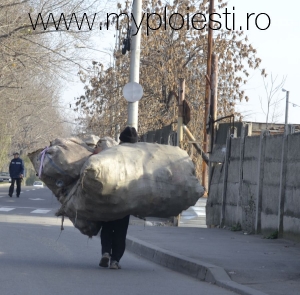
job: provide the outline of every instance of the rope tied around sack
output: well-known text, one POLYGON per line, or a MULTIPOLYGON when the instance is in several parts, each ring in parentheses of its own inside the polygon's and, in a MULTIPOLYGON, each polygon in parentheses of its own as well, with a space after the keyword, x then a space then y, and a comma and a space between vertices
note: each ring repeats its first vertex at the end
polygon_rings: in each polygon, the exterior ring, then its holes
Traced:
POLYGON ((42 171, 43 167, 43 164, 46 152, 47 152, 49 147, 45 147, 43 151, 40 153, 41 157, 40 165, 38 175, 39 178, 41 178, 42 171))

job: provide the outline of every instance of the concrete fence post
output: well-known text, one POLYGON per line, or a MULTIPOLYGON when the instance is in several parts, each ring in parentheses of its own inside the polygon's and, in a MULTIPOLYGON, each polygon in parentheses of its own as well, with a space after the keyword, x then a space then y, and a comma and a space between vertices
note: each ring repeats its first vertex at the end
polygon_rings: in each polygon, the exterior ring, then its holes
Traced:
POLYGON ((262 201, 262 189, 263 187, 264 169, 265 152, 266 146, 266 139, 270 134, 269 130, 263 130, 260 135, 260 139, 258 155, 258 164, 257 183, 256 204, 256 208, 255 229, 255 233, 257 234, 261 233, 261 221, 262 201))
POLYGON ((243 193, 243 166, 244 160, 245 140, 247 134, 248 136, 248 125, 243 124, 241 129, 240 142, 240 153, 239 172, 239 192, 237 201, 236 212, 236 224, 239 223, 241 224, 242 222, 239 216, 241 217, 241 213, 240 215, 239 212, 241 208, 241 201, 243 193))
POLYGON ((226 200, 227 186, 228 170, 230 154, 231 140, 231 135, 229 130, 228 133, 226 141, 226 149, 225 158, 223 166, 224 172, 223 183, 222 200, 221 211, 220 226, 223 227, 225 223, 225 214, 226 200))
POLYGON ((291 128, 286 128, 284 135, 283 133, 282 149, 280 177, 279 199, 278 208, 278 232, 279 238, 283 236, 283 227, 284 207, 285 198, 286 186, 286 181, 287 161, 288 140, 288 136, 291 131, 291 128))

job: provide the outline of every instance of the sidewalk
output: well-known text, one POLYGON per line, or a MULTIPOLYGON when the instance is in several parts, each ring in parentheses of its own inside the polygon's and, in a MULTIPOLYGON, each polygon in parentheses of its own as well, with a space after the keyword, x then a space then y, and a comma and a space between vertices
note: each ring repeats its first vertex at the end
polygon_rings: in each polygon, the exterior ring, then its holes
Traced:
POLYGON ((292 241, 280 239, 270 240, 258 235, 245 235, 241 232, 233 232, 227 229, 184 228, 169 226, 148 226, 131 224, 128 229, 127 246, 128 250, 169 268, 206 281, 211 282, 240 294, 249 295, 296 295, 300 294, 300 244, 292 241))

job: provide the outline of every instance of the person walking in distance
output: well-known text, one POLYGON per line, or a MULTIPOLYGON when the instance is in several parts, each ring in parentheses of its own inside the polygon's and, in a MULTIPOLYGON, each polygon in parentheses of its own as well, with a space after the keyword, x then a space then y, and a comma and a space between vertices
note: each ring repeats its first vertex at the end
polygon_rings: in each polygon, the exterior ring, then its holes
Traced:
MULTIPOLYGON (((127 231, 129 223, 130 215, 128 215, 120 219, 106 222, 102 222, 101 237, 102 253, 102 257, 100 261, 99 266, 104 267, 110 266, 110 269, 121 269, 119 262, 125 252, 127 231)), ((120 140, 120 144, 125 143, 136 143, 138 140, 136 129, 133 127, 126 127, 121 133, 119 138, 120 140)))
POLYGON ((24 170, 24 164, 22 159, 20 158, 19 157, 19 153, 17 152, 13 153, 14 157, 11 161, 9 167, 9 171, 11 179, 11 184, 9 188, 9 196, 12 197, 14 191, 14 187, 15 181, 17 186, 16 191, 16 196, 18 197, 20 196, 21 188, 21 182, 23 178, 24 170))

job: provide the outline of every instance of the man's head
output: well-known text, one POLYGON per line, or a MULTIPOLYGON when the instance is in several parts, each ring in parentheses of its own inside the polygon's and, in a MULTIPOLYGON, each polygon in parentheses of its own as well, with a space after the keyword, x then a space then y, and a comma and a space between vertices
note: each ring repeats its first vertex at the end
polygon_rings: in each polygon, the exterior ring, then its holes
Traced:
POLYGON ((19 153, 17 152, 15 152, 14 154, 13 152, 14 158, 18 158, 19 157, 19 153))
POLYGON ((126 127, 121 133, 119 138, 121 142, 126 143, 136 143, 138 141, 138 137, 136 129, 133 127, 126 127))

